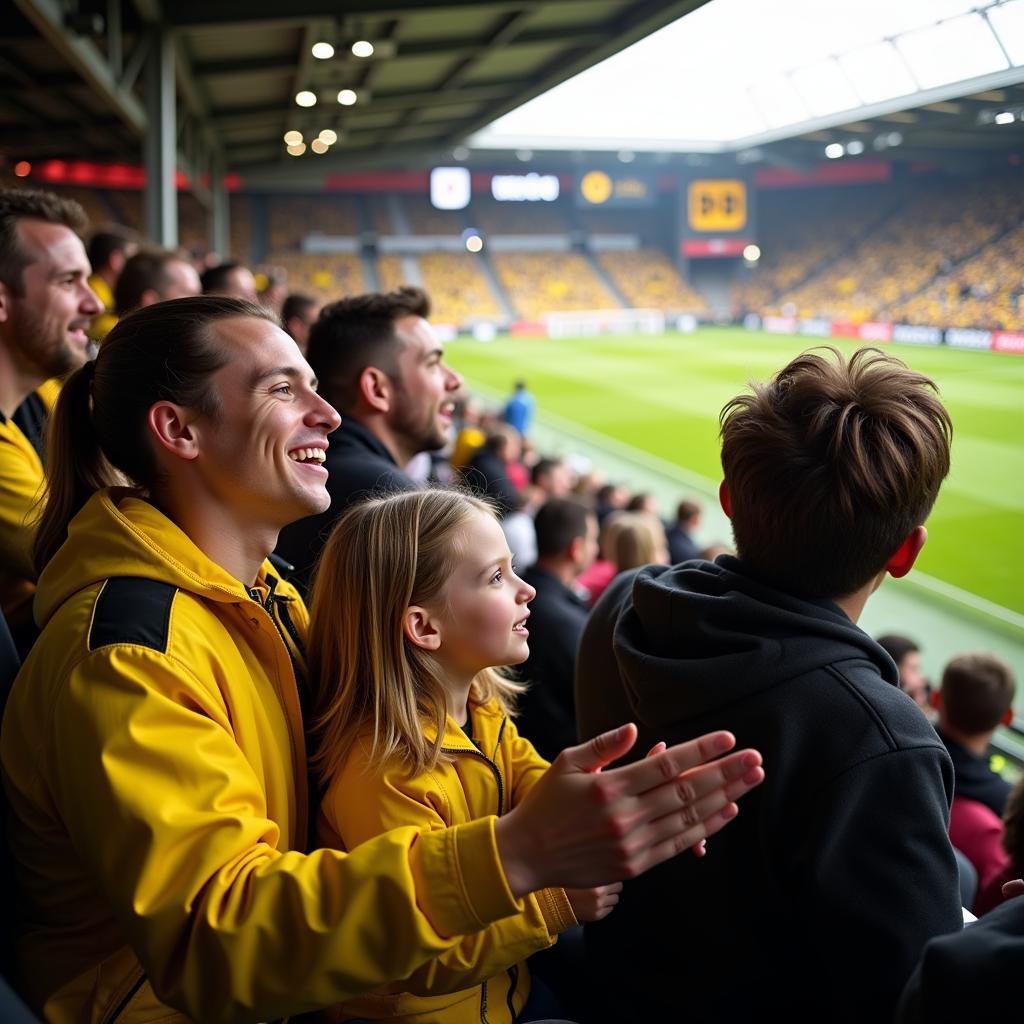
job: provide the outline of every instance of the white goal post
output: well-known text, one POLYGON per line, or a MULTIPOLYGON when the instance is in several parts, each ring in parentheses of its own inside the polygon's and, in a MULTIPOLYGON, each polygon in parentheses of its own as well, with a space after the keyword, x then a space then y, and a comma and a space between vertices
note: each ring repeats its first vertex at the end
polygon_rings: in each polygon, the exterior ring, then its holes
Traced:
POLYGON ((642 334, 657 335, 665 332, 665 314, 657 309, 611 309, 571 312, 547 312, 541 318, 549 338, 590 337, 608 334, 642 334))

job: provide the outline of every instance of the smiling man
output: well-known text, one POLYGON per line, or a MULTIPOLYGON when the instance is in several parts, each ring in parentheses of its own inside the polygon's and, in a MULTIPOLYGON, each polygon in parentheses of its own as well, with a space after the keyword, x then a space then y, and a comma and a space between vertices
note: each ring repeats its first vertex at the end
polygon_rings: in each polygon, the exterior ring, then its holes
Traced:
POLYGON ((0 605, 23 654, 35 633, 30 611, 35 579, 31 551, 34 535, 31 516, 44 479, 42 429, 57 386, 43 384, 82 365, 86 361, 88 327, 104 306, 88 285, 90 266, 79 234, 88 224, 80 204, 45 192, 0 188, 0 605))
POLYGON ((310 573, 333 522, 354 502, 375 492, 413 489, 416 485, 403 469, 418 452, 440 450, 448 441, 454 392, 462 385, 461 377, 443 363, 443 347, 428 321, 430 306, 428 295, 420 288, 404 287, 394 292, 350 297, 325 307, 309 332, 308 360, 320 380, 321 394, 342 413, 342 427, 332 436, 327 458, 330 510, 284 529, 277 552, 297 567, 296 583, 308 587, 310 573))

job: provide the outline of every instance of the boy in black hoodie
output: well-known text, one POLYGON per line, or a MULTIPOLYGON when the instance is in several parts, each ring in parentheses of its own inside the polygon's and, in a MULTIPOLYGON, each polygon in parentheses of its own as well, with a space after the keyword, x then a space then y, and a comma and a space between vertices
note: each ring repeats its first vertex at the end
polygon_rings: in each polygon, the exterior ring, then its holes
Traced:
POLYGON ((928 536, 923 525, 948 470, 951 423, 931 381, 875 349, 861 349, 848 359, 832 348, 799 355, 771 381, 729 401, 722 413, 723 508, 732 520, 738 557, 644 569, 618 577, 596 606, 582 639, 577 668, 577 707, 583 739, 629 717, 641 724, 639 749, 725 727, 763 752, 767 778, 732 829, 712 842, 705 858, 677 857, 627 885, 615 914, 587 931, 607 1018, 623 1021, 888 1021, 927 939, 962 927, 956 862, 946 834, 953 779, 950 758, 920 710, 898 687, 898 673, 890 657, 856 625, 865 603, 884 578, 908 573, 928 536))

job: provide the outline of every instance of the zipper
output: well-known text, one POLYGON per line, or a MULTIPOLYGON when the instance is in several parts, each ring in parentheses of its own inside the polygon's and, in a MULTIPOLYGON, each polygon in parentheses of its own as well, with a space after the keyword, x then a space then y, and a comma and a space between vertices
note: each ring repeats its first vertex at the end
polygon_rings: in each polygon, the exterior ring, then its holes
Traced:
POLYGON ((512 965, 507 971, 510 981, 509 989, 507 995, 507 1003, 510 1015, 510 1020, 514 1022, 516 1018, 516 1013, 514 1005, 514 998, 518 983, 518 965, 512 965))
POLYGON ((113 1024, 121 1015, 146 981, 146 977, 145 972, 141 972, 139 977, 115 1007, 112 1012, 103 1019, 102 1024, 113 1024))
POLYGON ((443 747, 439 749, 443 753, 455 755, 455 754, 470 755, 480 759, 490 768, 496 780, 498 792, 498 799, 497 816, 502 816, 504 804, 504 787, 500 770, 495 762, 482 752, 476 749, 464 748, 449 748, 443 747))

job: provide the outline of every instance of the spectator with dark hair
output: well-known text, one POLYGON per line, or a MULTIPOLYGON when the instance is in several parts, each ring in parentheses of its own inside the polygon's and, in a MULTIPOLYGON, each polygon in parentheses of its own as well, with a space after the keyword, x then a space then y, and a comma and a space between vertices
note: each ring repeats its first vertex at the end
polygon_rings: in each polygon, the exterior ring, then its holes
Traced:
POLYGON ((342 415, 342 426, 331 435, 326 464, 329 471, 327 487, 331 500, 329 510, 283 529, 277 552, 297 567, 296 582, 301 587, 308 587, 311 571, 332 524, 351 503, 378 491, 410 490, 416 486, 403 470, 416 453, 443 449, 450 428, 453 395, 461 385, 461 378, 443 362, 443 346, 429 323, 430 301, 423 289, 406 287, 390 293, 373 293, 347 298, 326 306, 311 329, 307 357, 319 381, 320 392, 342 415))
POLYGON ((201 275, 202 295, 218 295, 240 299, 254 303, 258 302, 257 290, 254 276, 247 267, 236 261, 225 261, 208 268, 201 275))
POLYGON ((298 293, 291 293, 285 298, 281 311, 281 319, 284 330, 294 339, 303 355, 308 351, 309 332, 319 315, 321 307, 320 302, 310 296, 298 293))
POLYGON ((629 494, 623 486, 608 482, 600 486, 595 493, 595 512, 599 526, 603 526, 605 518, 611 513, 624 510, 629 500, 629 494))
POLYGON ((899 685, 922 709, 930 718, 931 714, 930 696, 931 689, 921 667, 920 648, 914 640, 899 634, 887 634, 877 638, 876 642, 888 653, 895 663, 899 676, 899 685))
POLYGON ((656 516, 658 515, 657 503, 653 495, 648 492, 637 492, 631 496, 626 505, 626 511, 644 513, 656 516))
POLYGON ((700 524, 702 516, 701 506, 692 500, 681 500, 677 506, 675 521, 665 530, 671 562, 675 564, 700 557, 700 549, 694 541, 694 535, 700 524))
POLYGON ((573 487, 573 471, 564 459, 550 457, 540 457, 530 470, 530 484, 541 497, 541 502, 552 499, 561 499, 569 497, 573 487))
POLYGON ((82 365, 87 358, 89 326, 103 306, 88 284, 90 267, 80 235, 87 225, 86 215, 79 204, 51 193, 17 189, 0 189, 0 605, 20 651, 24 654, 37 633, 31 612, 36 575, 31 552, 35 534, 34 512, 44 481, 43 429, 59 388, 55 380, 82 365))
POLYGON ((119 317, 160 301, 199 295, 201 291, 199 275, 189 260, 177 252, 166 250, 142 250, 127 260, 114 288, 115 307, 119 317))
POLYGON ((100 342, 117 322, 116 305, 114 289, 127 260, 138 251, 138 236, 127 228, 118 227, 98 230, 91 235, 86 252, 92 271, 88 284, 103 304, 105 310, 92 321, 88 334, 95 341, 100 342))
POLYGON ((701 859, 677 858, 654 876, 626 883, 616 915, 587 931, 593 971, 607 1019, 646 1021, 675 1019, 683 998, 687 1017, 706 1022, 755 1020, 880 1022, 890 1020, 902 989, 928 938, 963 927, 957 863, 946 832, 954 776, 949 756, 927 721, 899 688, 892 660, 855 623, 884 577, 908 574, 928 535, 923 525, 949 469, 951 421, 930 380, 876 349, 862 348, 847 357, 832 348, 803 353, 769 381, 728 402, 722 414, 722 507, 731 518, 738 556, 623 573, 610 585, 587 622, 577 662, 577 706, 581 736, 595 735, 608 719, 642 722, 640 751, 725 723, 764 752, 767 779, 744 818, 701 859), (694 914, 712 922, 712 933, 694 944, 666 941, 663 923, 694 914), (729 967, 737 957, 746 966, 738 976, 729 967))
POLYGON ((502 518, 519 506, 520 492, 511 481, 508 467, 521 457, 521 436, 510 426, 499 424, 490 433, 481 449, 475 454, 462 474, 466 486, 478 493, 489 497, 502 518))
POLYGON ((519 380, 515 382, 513 394, 506 403, 503 413, 504 421, 518 432, 520 436, 525 437, 529 432, 535 408, 535 398, 529 393, 525 380, 519 380))
POLYGON ((546 759, 553 759, 559 751, 577 742, 574 688, 576 653, 587 615, 586 603, 574 588, 575 580, 593 561, 597 553, 597 522, 592 512, 584 503, 571 499, 551 499, 538 510, 534 522, 537 538, 537 562, 523 573, 523 579, 536 589, 536 596, 530 605, 530 655, 518 674, 530 685, 519 701, 519 729, 546 759))

